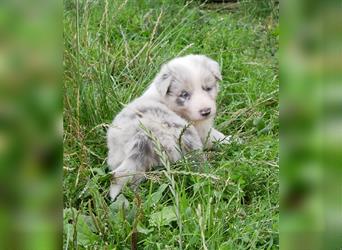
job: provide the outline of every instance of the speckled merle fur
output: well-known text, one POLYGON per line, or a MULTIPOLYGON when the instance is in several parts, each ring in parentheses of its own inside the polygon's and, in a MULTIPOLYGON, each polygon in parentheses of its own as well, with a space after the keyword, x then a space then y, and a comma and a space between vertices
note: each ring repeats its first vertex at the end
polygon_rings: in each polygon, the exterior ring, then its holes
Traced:
POLYGON ((179 160, 184 153, 195 150, 201 150, 206 146, 210 146, 214 140, 224 140, 226 136, 212 128, 213 121, 216 111, 215 99, 217 92, 217 81, 222 77, 217 63, 208 57, 197 55, 190 55, 184 57, 176 58, 164 65, 144 94, 127 105, 114 119, 107 133, 108 155, 108 164, 113 173, 113 180, 110 190, 111 199, 115 199, 125 184, 130 180, 137 183, 143 176, 145 172, 161 164, 153 142, 147 132, 151 133, 158 141, 172 163, 179 160), (211 112, 209 116, 203 116, 201 110, 210 108, 211 112), (203 145, 209 134, 209 145, 203 145), (213 91, 204 91, 209 84, 213 91))

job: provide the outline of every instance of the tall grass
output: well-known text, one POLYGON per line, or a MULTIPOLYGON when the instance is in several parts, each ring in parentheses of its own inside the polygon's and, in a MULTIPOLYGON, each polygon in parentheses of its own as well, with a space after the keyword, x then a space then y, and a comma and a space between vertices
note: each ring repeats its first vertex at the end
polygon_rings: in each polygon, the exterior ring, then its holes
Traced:
POLYGON ((64 23, 64 169, 64 249, 129 249, 133 246, 149 249, 277 249, 279 244, 278 229, 278 213, 279 209, 278 192, 279 185, 278 146, 278 81, 277 46, 278 27, 277 20, 265 15, 257 18, 246 9, 241 7, 232 12, 217 6, 215 10, 202 3, 165 0, 161 1, 102 1, 84 0, 73 1, 65 0, 64 23), (165 158, 165 165, 146 174, 147 180, 141 184, 138 193, 127 187, 114 203, 109 201, 108 192, 111 177, 106 171, 106 131, 113 118, 125 104, 140 95, 158 71, 161 64, 174 57, 191 53, 206 54, 219 62, 222 68, 223 78, 220 87, 216 125, 223 132, 240 138, 242 143, 233 142, 229 145, 216 145, 214 150, 205 152, 207 161, 198 161, 198 152, 184 156, 178 163, 170 164, 165 158))

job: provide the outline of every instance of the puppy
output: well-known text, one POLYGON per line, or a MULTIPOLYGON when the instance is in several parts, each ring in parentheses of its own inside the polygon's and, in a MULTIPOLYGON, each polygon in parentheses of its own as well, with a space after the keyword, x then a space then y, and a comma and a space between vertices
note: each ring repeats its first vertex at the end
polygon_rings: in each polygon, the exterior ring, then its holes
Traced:
POLYGON ((230 138, 213 128, 213 122, 216 112, 216 98, 218 91, 218 81, 222 79, 218 63, 203 55, 189 55, 176 58, 163 65, 160 71, 144 94, 129 104, 116 116, 107 133, 108 155, 108 164, 111 170, 114 170, 112 183, 110 189, 110 196, 113 201, 128 181, 139 182, 144 172, 150 170, 153 166, 160 165, 160 160, 154 149, 154 142, 148 134, 148 130, 157 139, 171 162, 179 160, 183 153, 194 150, 201 150, 205 147, 211 147, 214 140, 228 143, 230 138))

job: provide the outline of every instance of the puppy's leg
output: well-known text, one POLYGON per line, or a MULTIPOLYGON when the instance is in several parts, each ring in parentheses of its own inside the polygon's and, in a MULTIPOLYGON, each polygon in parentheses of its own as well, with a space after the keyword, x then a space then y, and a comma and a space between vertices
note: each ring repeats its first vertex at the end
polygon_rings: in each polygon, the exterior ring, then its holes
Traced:
POLYGON ((199 135, 200 136, 205 148, 210 148, 213 146, 213 142, 219 142, 224 143, 226 144, 231 142, 231 136, 225 136, 225 135, 214 128, 213 127, 213 118, 210 119, 195 123, 194 125, 199 135))
POLYGON ((207 160, 205 154, 203 154, 203 151, 202 151, 204 147, 200 137, 199 136, 195 128, 191 128, 190 126, 185 132, 182 138, 182 142, 184 145, 181 149, 186 151, 184 152, 190 152, 197 151, 197 153, 193 155, 196 157, 194 161, 203 163, 207 160))
POLYGON ((123 146, 117 144, 115 148, 110 148, 109 150, 107 163, 108 163, 110 171, 115 169, 122 163, 126 156, 125 157, 125 153, 122 149, 123 146))
POLYGON ((121 164, 115 171, 113 174, 113 178, 112 183, 110 187, 110 192, 109 194, 111 199, 114 200, 121 191, 121 190, 125 184, 131 180, 137 174, 138 166, 138 162, 130 158, 126 158, 121 164))
POLYGON ((184 147, 180 147, 186 151, 201 150, 203 149, 203 144, 200 137, 197 132, 195 128, 191 127, 190 127, 186 129, 182 137, 181 138, 184 145, 184 147))
POLYGON ((143 177, 144 173, 153 163, 152 159, 154 154, 152 145, 150 141, 146 135, 142 132, 136 134, 129 142, 127 146, 130 150, 126 150, 128 157, 115 169, 113 182, 110 188, 110 196, 113 201, 120 192, 122 188, 127 182, 132 180, 136 182, 143 177))
POLYGON ((116 169, 123 161, 126 157, 124 150, 125 143, 121 140, 122 135, 121 134, 122 132, 114 127, 112 127, 108 130, 107 137, 107 141, 108 149, 109 149, 107 162, 109 166, 109 169, 112 170, 116 169))
POLYGON ((210 138, 211 142, 219 142, 224 144, 228 144, 231 143, 231 136, 225 136, 224 134, 213 128, 211 128, 210 133, 210 138))

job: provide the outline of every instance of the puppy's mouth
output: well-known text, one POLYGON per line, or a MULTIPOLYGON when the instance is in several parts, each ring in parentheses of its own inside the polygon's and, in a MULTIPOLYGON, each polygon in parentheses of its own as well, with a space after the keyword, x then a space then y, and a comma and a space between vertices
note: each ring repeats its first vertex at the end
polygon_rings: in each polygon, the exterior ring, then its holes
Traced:
POLYGON ((198 119, 193 120, 194 122, 207 120, 213 117, 213 115, 209 115, 205 117, 202 117, 198 119))
POLYGON ((199 122, 207 120, 215 116, 215 114, 213 113, 211 114, 206 116, 194 117, 185 117, 188 121, 195 122, 199 122))

